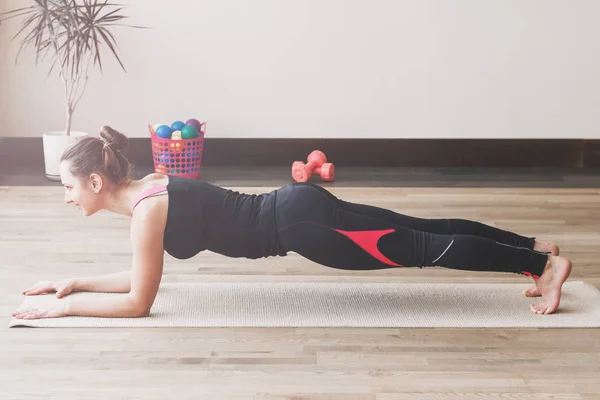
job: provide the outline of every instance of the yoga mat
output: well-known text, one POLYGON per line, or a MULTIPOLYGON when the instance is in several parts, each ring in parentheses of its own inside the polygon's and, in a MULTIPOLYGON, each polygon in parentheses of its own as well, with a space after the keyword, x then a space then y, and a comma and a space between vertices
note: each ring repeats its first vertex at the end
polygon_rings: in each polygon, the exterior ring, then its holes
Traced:
MULTIPOLYGON (((528 305, 532 302, 539 302, 541 298, 527 298, 520 293, 531 284, 419 283, 329 283, 288 282, 266 283, 162 283, 149 318, 109 318, 72 316, 61 318, 30 320, 11 319, 9 326, 77 328, 146 327, 440 327, 480 328, 581 327, 600 327, 600 292, 593 286, 580 281, 564 283, 560 311, 550 315, 538 315, 531 312, 528 305)), ((40 308, 55 301, 63 301, 52 294, 24 297, 23 306, 40 308)), ((77 292, 70 297, 102 298, 108 296, 124 296, 124 294, 77 292)))

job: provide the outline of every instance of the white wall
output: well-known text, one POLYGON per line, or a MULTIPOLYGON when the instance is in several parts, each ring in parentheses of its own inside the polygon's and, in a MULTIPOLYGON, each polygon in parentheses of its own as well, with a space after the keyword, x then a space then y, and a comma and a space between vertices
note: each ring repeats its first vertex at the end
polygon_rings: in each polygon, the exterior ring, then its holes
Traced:
MULTIPOLYGON (((6 131, 2 128, 6 127, 6 122, 8 113, 6 99, 8 92, 6 77, 6 65, 9 61, 7 54, 8 53, 7 46, 8 35, 4 31, 3 27, 0 24, 0 137, 6 136, 6 131)), ((5 12, 5 1, 0 0, 0 13, 5 12)))
MULTIPOLYGON (((196 117, 208 121, 207 137, 306 138, 600 138, 600 23, 600 0, 526 0, 295 0, 218 0, 128 0, 124 12, 132 17, 130 23, 152 26, 150 30, 115 29, 128 74, 123 73, 112 59, 107 57, 105 74, 94 73, 86 94, 75 113, 74 128, 96 134, 100 125, 109 124, 131 136, 147 136, 146 124, 196 117)), ((63 129, 64 124, 63 91, 56 75, 46 79, 46 68, 35 68, 31 53, 14 66, 13 59, 18 44, 11 43, 7 65, 8 85, 2 87, 3 95, 11 100, 1 135, 38 136, 45 130, 63 129)), ((25 0, 2 0, 11 8, 25 0)), ((0 31, 3 39, 9 34, 4 26, 0 31)))

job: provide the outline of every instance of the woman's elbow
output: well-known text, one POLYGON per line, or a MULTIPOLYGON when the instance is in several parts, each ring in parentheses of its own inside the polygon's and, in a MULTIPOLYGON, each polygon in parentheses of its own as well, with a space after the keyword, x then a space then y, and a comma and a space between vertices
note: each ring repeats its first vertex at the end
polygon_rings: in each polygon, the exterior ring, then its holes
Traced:
POLYGON ((150 314, 152 306, 152 303, 149 304, 146 302, 138 299, 132 298, 132 308, 131 316, 135 318, 146 317, 148 317, 150 314))
POLYGON ((150 310, 149 308, 147 309, 142 309, 136 312, 134 316, 135 318, 139 318, 148 317, 150 314, 150 310))
POLYGON ((138 307, 140 306, 133 308, 132 316, 133 318, 137 318, 148 317, 150 314, 151 307, 138 307))

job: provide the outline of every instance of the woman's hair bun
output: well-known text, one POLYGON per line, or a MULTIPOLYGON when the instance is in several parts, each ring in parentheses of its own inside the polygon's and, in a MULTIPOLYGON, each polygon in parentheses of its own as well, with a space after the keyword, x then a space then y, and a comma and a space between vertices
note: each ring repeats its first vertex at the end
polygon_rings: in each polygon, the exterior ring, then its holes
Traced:
POLYGON ((100 132, 100 136, 104 142, 114 150, 119 151, 125 151, 128 147, 128 138, 121 133, 108 126, 103 126, 100 132))

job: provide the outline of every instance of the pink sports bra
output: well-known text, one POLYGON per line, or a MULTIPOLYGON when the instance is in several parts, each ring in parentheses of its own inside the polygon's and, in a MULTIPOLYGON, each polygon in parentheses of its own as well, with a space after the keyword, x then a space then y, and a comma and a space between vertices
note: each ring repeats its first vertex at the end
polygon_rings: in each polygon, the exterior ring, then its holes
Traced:
POLYGON ((154 188, 149 189, 138 196, 133 203, 132 211, 136 207, 138 203, 147 197, 149 197, 163 191, 167 191, 167 187, 168 186, 164 185, 163 186, 159 186, 154 188))

